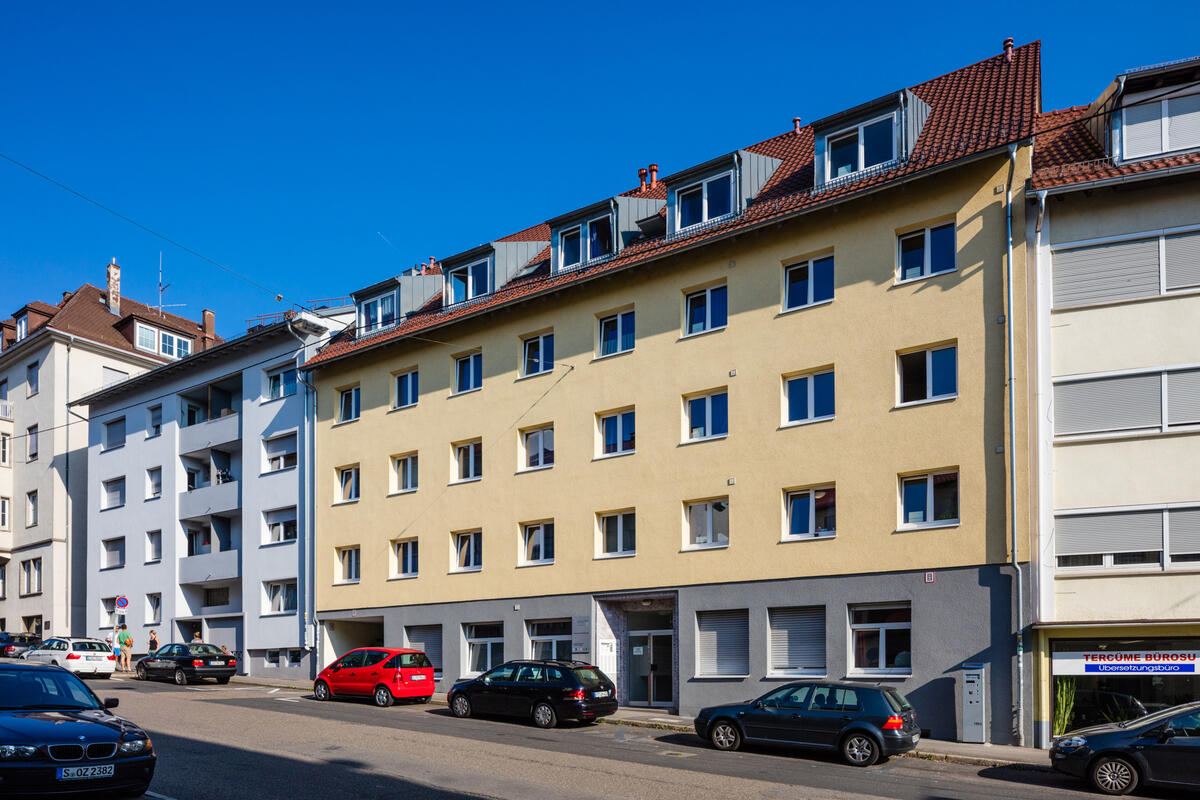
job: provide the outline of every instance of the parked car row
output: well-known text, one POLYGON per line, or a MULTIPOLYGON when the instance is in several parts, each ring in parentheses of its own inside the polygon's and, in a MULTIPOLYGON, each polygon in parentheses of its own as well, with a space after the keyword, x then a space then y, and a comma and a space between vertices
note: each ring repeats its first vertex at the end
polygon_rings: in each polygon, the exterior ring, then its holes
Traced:
POLYGON ((21 656, 22 660, 34 662, 46 663, 62 667, 78 675, 88 675, 100 678, 108 678, 115 672, 117 660, 111 646, 104 641, 88 638, 59 637, 48 639, 25 651, 21 656))
POLYGON ((37 646, 41 641, 40 637, 33 634, 0 632, 0 657, 9 658, 19 658, 28 650, 37 646))

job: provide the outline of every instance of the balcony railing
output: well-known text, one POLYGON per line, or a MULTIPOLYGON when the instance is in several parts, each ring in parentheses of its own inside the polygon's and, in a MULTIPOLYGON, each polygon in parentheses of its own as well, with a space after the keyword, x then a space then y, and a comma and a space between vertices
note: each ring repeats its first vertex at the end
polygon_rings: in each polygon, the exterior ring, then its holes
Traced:
POLYGON ((199 584, 240 578, 240 551, 235 549, 220 551, 179 558, 179 584, 199 584))
POLYGON ((240 507, 240 483, 236 480, 207 486, 180 493, 179 498, 179 519, 193 519, 215 514, 219 515, 235 511, 240 507))
POLYGON ((179 453, 192 453, 238 441, 240 437, 241 414, 233 412, 206 421, 181 428, 179 432, 179 453))

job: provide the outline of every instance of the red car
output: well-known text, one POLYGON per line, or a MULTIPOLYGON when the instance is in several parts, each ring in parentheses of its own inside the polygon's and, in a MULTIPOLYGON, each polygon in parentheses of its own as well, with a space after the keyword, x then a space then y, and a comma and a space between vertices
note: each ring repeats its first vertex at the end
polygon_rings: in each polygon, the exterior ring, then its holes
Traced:
POLYGON ((424 652, 418 650, 390 648, 359 648, 349 652, 322 670, 314 683, 314 695, 317 700, 327 700, 333 697, 352 696, 372 697, 376 705, 382 707, 391 706, 396 699, 411 698, 421 702, 428 702, 434 691, 434 668, 424 652))

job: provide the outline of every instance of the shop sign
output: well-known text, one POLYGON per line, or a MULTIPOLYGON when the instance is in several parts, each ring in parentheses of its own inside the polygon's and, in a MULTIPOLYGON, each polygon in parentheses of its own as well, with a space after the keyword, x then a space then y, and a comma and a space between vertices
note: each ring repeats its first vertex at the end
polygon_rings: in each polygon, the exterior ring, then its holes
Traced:
POLYGON ((1195 674, 1200 663, 1200 651, 1176 650, 1156 651, 1106 651, 1060 652, 1053 653, 1053 670, 1055 675, 1124 675, 1147 674, 1195 674))

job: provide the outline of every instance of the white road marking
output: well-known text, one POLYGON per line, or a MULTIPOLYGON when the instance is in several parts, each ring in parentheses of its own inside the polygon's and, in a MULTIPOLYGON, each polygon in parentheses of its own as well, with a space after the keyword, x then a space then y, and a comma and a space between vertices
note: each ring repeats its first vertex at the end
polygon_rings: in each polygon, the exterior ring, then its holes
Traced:
POLYGON ((278 688, 273 688, 267 693, 270 694, 274 694, 279 692, 281 690, 278 688))
POLYGON ((122 678, 118 678, 114 676, 110 676, 109 680, 111 680, 117 682, 123 682, 127 679, 122 678))
POLYGON ((176 800, 176 798, 171 797, 155 792, 147 791, 144 796, 151 798, 155 798, 155 800, 176 800))
POLYGON ((301 701, 297 698, 291 698, 277 697, 276 699, 280 701, 287 702, 292 702, 297 703, 301 701))

